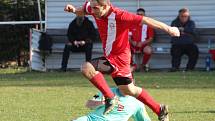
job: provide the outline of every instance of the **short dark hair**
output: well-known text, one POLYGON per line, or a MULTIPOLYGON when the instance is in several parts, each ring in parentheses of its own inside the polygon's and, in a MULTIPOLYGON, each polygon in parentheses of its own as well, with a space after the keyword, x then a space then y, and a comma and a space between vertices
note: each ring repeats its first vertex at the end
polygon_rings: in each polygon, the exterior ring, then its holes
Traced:
MULTIPOLYGON (((179 20, 180 13, 181 14, 182 14, 186 12, 187 12, 191 11, 187 8, 183 8, 178 11, 178 15, 176 19, 174 20, 179 20)), ((190 15, 189 17, 189 21, 191 19, 190 15)))
POLYGON ((183 8, 178 11, 180 15, 181 12, 182 13, 189 12, 189 9, 187 8, 183 8))
POLYGON ((109 5, 110 4, 110 0, 96 0, 98 4, 99 3, 101 5, 105 5, 105 4, 109 5))
POLYGON ((138 11, 136 12, 144 12, 145 14, 145 9, 144 8, 140 8, 136 10, 138 11))

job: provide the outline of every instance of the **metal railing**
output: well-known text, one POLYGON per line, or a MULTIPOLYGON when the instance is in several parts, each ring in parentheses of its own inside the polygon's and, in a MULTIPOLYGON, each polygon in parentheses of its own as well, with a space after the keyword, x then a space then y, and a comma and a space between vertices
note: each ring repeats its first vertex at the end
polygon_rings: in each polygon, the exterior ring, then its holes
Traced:
POLYGON ((44 24, 47 22, 43 21, 42 22, 38 21, 5 21, 7 22, 2 21, 1 23, 0 21, 0 25, 21 25, 34 24, 40 24, 40 23, 44 24))

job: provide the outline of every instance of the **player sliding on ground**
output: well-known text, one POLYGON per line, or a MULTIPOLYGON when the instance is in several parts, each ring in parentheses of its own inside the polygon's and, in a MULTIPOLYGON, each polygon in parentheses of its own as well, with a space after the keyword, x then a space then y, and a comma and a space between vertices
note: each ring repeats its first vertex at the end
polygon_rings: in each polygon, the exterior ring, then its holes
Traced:
POLYGON ((65 11, 71 12, 79 16, 87 15, 91 15, 94 17, 97 24, 100 35, 102 41, 104 53, 104 57, 94 59, 90 62, 85 62, 82 66, 82 72, 85 77, 96 87, 102 92, 105 97, 105 106, 104 115, 108 114, 117 104, 117 98, 114 94, 110 89, 105 79, 104 78, 103 74, 110 74, 123 95, 129 95, 135 97, 142 102, 148 106, 157 114, 160 121, 168 121, 168 107, 165 105, 157 103, 145 90, 141 88, 134 85, 130 67, 131 56, 128 33, 130 28, 140 25, 146 24, 156 29, 160 29, 168 33, 172 36, 180 36, 179 30, 175 27, 171 27, 161 22, 155 20, 148 17, 143 16, 139 16, 120 9, 112 5, 109 0, 90 0, 90 2, 86 2, 84 6, 79 8, 75 8, 74 6, 69 4, 65 6, 65 11))
POLYGON ((114 94, 119 97, 119 103, 108 115, 104 116, 103 114, 104 108, 105 110, 104 102, 104 98, 102 94, 100 93, 96 95, 95 95, 93 99, 88 101, 86 105, 87 107, 91 109, 96 109, 88 115, 86 116, 81 117, 73 121, 113 121, 128 121, 128 119, 132 117, 134 120, 135 121, 151 121, 146 111, 144 104, 139 101, 133 97, 129 96, 123 96, 120 92, 118 88, 113 88, 111 89, 114 94))

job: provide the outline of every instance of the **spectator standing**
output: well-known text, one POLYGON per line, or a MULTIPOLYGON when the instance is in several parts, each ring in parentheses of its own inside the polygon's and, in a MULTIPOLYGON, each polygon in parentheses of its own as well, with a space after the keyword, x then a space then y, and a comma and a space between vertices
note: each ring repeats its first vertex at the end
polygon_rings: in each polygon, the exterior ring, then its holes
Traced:
POLYGON ((179 10, 179 14, 177 18, 172 22, 171 26, 175 26, 179 28, 181 35, 180 37, 172 37, 171 41, 172 45, 171 49, 172 63, 172 67, 171 71, 178 71, 180 66, 182 56, 185 55, 187 55, 189 59, 188 63, 187 64, 186 71, 192 70, 194 69, 198 59, 199 53, 199 51, 197 45, 194 43, 195 39, 196 32, 195 31, 195 22, 191 20, 190 15, 189 9, 185 8, 183 8, 179 10))
POLYGON ((70 51, 75 52, 85 52, 86 60, 86 61, 90 61, 92 57, 93 40, 97 39, 96 38, 96 31, 94 26, 92 22, 86 17, 85 16, 81 17, 78 16, 70 23, 67 34, 69 40, 65 45, 64 51, 63 54, 61 69, 62 71, 66 71, 67 69, 68 60, 69 60, 70 51))

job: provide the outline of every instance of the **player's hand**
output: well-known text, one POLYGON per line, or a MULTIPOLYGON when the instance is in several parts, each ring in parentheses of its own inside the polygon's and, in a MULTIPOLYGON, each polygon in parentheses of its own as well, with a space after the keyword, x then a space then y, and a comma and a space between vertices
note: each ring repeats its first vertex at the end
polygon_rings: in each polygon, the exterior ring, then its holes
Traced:
POLYGON ((169 27, 168 32, 171 36, 175 37, 179 37, 180 36, 180 32, 178 28, 176 27, 169 27))
POLYGON ((143 45, 143 43, 142 42, 138 42, 136 45, 136 47, 142 47, 143 45))
POLYGON ((183 32, 184 31, 184 27, 180 27, 178 28, 180 32, 183 32))
POLYGON ((135 41, 131 41, 132 46, 136 46, 137 44, 137 42, 135 41))
POLYGON ((86 104, 86 107, 90 109, 94 109, 99 106, 103 105, 105 103, 102 101, 92 100, 88 100, 86 104))
POLYGON ((67 4, 64 9, 64 11, 69 12, 75 13, 76 9, 73 5, 69 4, 67 4))
POLYGON ((84 41, 80 41, 80 45, 83 46, 87 43, 84 41))
POLYGON ((79 42, 75 40, 73 43, 76 47, 79 47, 79 42))

